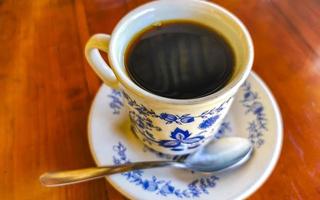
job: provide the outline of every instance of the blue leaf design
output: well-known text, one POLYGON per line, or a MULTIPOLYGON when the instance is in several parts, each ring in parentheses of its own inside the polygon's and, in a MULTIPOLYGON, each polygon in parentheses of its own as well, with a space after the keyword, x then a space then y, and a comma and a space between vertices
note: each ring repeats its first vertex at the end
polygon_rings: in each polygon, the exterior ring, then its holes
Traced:
POLYGON ((143 188, 148 191, 156 191, 158 188, 158 183, 157 185, 154 181, 150 180, 146 180, 141 184, 143 184, 143 188))
POLYGON ((161 140, 159 143, 159 145, 165 147, 169 148, 173 148, 178 146, 182 143, 178 140, 161 140))
POLYGON ((195 136, 197 137, 188 138, 182 141, 183 143, 188 144, 192 144, 200 141, 204 139, 204 136, 195 136))
POLYGON ((214 115, 216 116, 211 117, 207 119, 206 119, 199 124, 199 128, 201 129, 205 129, 211 127, 216 121, 219 117, 219 115, 214 115))
POLYGON ((166 113, 161 113, 160 116, 160 118, 168 122, 172 122, 171 123, 177 120, 177 117, 174 115, 166 113))
POLYGON ((194 117, 190 116, 182 116, 180 119, 182 123, 190 123, 194 121, 194 117))

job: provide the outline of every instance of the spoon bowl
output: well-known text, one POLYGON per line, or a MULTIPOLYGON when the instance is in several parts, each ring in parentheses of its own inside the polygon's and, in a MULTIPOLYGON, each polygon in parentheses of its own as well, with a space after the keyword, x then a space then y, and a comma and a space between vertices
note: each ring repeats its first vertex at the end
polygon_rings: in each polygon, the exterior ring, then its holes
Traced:
POLYGON ((216 141, 212 141, 207 145, 205 147, 194 153, 189 155, 183 162, 189 168, 195 171, 207 173, 219 172, 226 171, 241 165, 249 159, 253 151, 252 143, 248 139, 237 137, 226 137, 216 141))

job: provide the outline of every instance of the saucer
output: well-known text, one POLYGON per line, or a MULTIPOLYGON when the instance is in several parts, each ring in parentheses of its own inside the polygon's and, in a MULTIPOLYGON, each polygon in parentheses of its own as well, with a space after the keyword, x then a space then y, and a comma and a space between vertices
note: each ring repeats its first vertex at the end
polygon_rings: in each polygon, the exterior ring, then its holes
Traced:
MULTIPOLYGON (((243 199, 247 197, 260 187, 269 176, 275 166, 280 154, 282 142, 282 121, 279 109, 274 98, 268 88, 258 76, 252 72, 245 83, 241 87, 236 96, 230 111, 219 129, 215 134, 216 139, 226 136, 235 136, 246 137, 250 139, 255 148, 252 158, 243 166, 232 171, 210 175, 206 175, 188 170, 169 168, 159 168, 133 171, 106 177, 109 182, 120 192, 130 199, 147 200, 153 199, 162 200, 191 199, 208 200, 217 199, 221 200, 228 199, 243 199)), ((171 156, 158 153, 144 146, 135 136, 131 130, 127 111, 122 100, 122 94, 118 91, 103 85, 99 90, 92 105, 89 117, 88 128, 88 135, 91 151, 95 161, 98 166, 120 164, 128 162, 132 162, 167 159, 177 159, 177 156, 171 156)))

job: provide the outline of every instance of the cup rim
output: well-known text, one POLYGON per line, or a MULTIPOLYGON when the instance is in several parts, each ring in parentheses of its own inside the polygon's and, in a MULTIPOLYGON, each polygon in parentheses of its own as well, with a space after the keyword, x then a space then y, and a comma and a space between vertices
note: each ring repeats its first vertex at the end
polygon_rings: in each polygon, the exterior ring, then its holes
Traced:
MULTIPOLYGON (((121 69, 120 63, 117 59, 117 54, 114 50, 117 44, 116 37, 119 33, 119 29, 126 23, 130 23, 136 19, 139 15, 143 14, 151 9, 158 4, 164 3, 169 3, 172 1, 155 1, 144 4, 134 9, 124 16, 118 23, 114 29, 111 35, 111 40, 110 40, 108 57, 110 62, 109 62, 117 78, 123 87, 140 97, 151 100, 163 103, 178 105, 192 105, 204 103, 209 101, 213 99, 222 99, 226 97, 230 91, 235 89, 239 87, 245 80, 248 76, 251 70, 253 62, 254 54, 253 47, 253 43, 250 35, 247 29, 239 18, 226 9, 214 3, 210 2, 195 0, 187 0, 192 3, 202 4, 202 6, 210 7, 213 9, 218 10, 237 24, 242 32, 245 38, 246 44, 248 48, 248 57, 247 61, 244 65, 244 70, 237 75, 234 79, 221 89, 209 95, 197 98, 185 99, 179 99, 169 98, 157 95, 150 92, 140 87, 130 79, 125 70, 121 69)), ((186 0, 175 0, 174 3, 181 3, 185 4, 186 0)))

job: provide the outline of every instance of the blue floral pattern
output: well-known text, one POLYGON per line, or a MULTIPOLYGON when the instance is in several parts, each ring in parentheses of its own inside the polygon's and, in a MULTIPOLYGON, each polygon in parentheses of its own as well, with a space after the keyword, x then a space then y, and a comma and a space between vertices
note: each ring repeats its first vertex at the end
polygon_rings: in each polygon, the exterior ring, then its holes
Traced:
POLYGON ((143 104, 139 104, 127 94, 128 93, 123 92, 123 96, 127 101, 129 106, 130 106, 140 114, 145 116, 146 117, 151 117, 158 118, 165 121, 166 125, 167 124, 175 123, 180 125, 194 122, 196 118, 200 118, 205 120, 214 116, 220 113, 226 106, 232 98, 230 98, 217 107, 215 107, 212 109, 205 111, 199 115, 195 116, 193 116, 190 114, 177 115, 168 113, 162 113, 158 114, 156 113, 151 109, 146 108, 143 104))
POLYGON ((201 129, 205 129, 211 127, 216 121, 219 117, 219 115, 214 115, 216 116, 213 116, 202 121, 203 122, 199 124, 199 128, 201 129))
POLYGON ((199 146, 199 145, 210 137, 206 138, 200 134, 214 130, 210 127, 212 127, 220 117, 220 112, 224 110, 232 99, 231 97, 226 101, 222 103, 218 106, 211 109, 203 112, 198 115, 185 114, 179 115, 165 112, 159 113, 159 114, 143 105, 138 103, 126 93, 123 91, 123 96, 126 100, 128 104, 131 108, 129 113, 132 124, 132 129, 136 135, 146 143, 151 146, 155 144, 172 151, 181 151, 189 149, 193 149, 199 146), (156 133, 162 131, 160 127, 154 125, 153 122, 155 118, 160 120, 167 124, 175 124, 179 125, 188 124, 196 122, 199 130, 198 134, 191 133, 189 130, 182 130, 181 127, 172 127, 170 138, 162 140, 156 139, 156 133))
POLYGON ((171 150, 176 151, 181 151, 185 149, 185 148, 182 147, 183 144, 192 144, 192 146, 188 146, 188 149, 192 149, 197 147, 201 144, 199 142, 204 139, 204 136, 199 135, 194 137, 190 137, 191 135, 188 130, 185 130, 185 131, 179 128, 177 128, 171 133, 170 138, 171 136, 172 140, 162 140, 158 142, 160 146, 166 147, 167 148, 171 148, 171 150))
POLYGON ((249 123, 247 129, 249 133, 249 138, 253 144, 257 147, 259 147, 264 144, 264 142, 263 135, 266 130, 267 132, 267 121, 264 107, 260 100, 259 99, 258 93, 254 91, 252 91, 251 85, 247 80, 241 87, 244 92, 243 98, 240 100, 242 105, 246 108, 245 114, 252 114, 254 119, 250 122, 249 123))
MULTIPOLYGON (((139 104, 125 93, 114 89, 113 88, 111 94, 107 95, 111 98, 109 105, 113 112, 113 114, 119 114, 120 110, 124 105, 122 99, 123 96, 128 102, 129 106, 133 107, 135 111, 129 111, 130 118, 137 130, 144 138, 143 140, 151 144, 156 143, 162 147, 169 148, 173 151, 182 151, 185 147, 182 146, 194 143, 196 144, 188 147, 189 149, 197 147, 204 138, 204 136, 196 136, 193 140, 193 137, 190 138, 191 133, 187 130, 184 131, 178 128, 172 131, 171 136, 172 140, 166 140, 156 141, 152 133, 154 129, 156 131, 161 131, 161 127, 154 126, 150 117, 158 118, 165 121, 166 124, 170 124, 174 123, 179 124, 185 124, 194 122, 197 117, 203 119, 198 126, 199 129, 205 130, 213 125, 220 117, 219 113, 225 108, 225 104, 229 102, 231 98, 224 102, 219 106, 204 112, 197 116, 193 116, 190 114, 176 115, 168 113, 162 113, 158 114, 142 105, 139 104), (179 134, 172 134, 179 131, 179 134)), ((264 107, 259 99, 258 93, 252 90, 251 85, 247 80, 241 87, 244 93, 240 102, 246 108, 245 114, 250 114, 254 116, 253 120, 249 122, 247 129, 249 133, 249 138, 256 147, 259 147, 265 143, 263 135, 267 128, 267 121, 264 107)), ((216 133, 215 137, 217 137, 221 129, 216 133)), ((222 123, 221 127, 226 124, 222 123)))
POLYGON ((138 114, 137 116, 135 112, 129 112, 130 118, 132 122, 132 130, 138 138, 137 133, 138 132, 142 136, 142 140, 150 145, 156 144, 162 147, 171 149, 173 151, 182 151, 186 149, 193 149, 197 147, 207 139, 208 139, 201 135, 207 131, 205 130, 200 132, 193 137, 189 137, 193 134, 187 130, 183 130, 179 128, 177 128, 173 131, 172 131, 170 136, 171 140, 157 140, 150 131, 152 129, 160 129, 160 127, 157 127, 152 124, 152 121, 146 125, 145 121, 141 119, 139 115, 138 114))
POLYGON ((121 109, 123 106, 122 97, 122 93, 120 91, 113 89, 112 90, 111 94, 110 94, 107 96, 111 98, 111 102, 109 104, 110 108, 113 110, 113 114, 119 114, 121 109))
POLYGON ((134 126, 135 126, 142 130, 150 131, 154 130, 161 131, 161 128, 152 124, 154 123, 148 118, 142 115, 140 115, 133 111, 129 111, 129 115, 130 119, 134 126))
POLYGON ((191 116, 189 115, 191 114, 186 114, 181 116, 177 115, 170 114, 166 113, 161 113, 159 116, 159 118, 166 121, 166 124, 170 124, 174 122, 178 124, 189 123, 193 122, 195 119, 195 117, 191 116))
POLYGON ((218 130, 215 134, 214 136, 216 139, 220 139, 223 136, 228 132, 231 132, 232 131, 231 127, 230 122, 226 121, 223 121, 218 130))
MULTIPOLYGON (((226 121, 222 122, 218 130, 215 134, 214 137, 215 139, 219 139, 228 133, 230 133, 232 131, 230 122, 229 121, 226 121)), ((179 156, 177 155, 173 156, 173 155, 164 154, 160 152, 158 152, 146 146, 144 146, 143 149, 144 152, 149 152, 156 156, 160 158, 164 158, 173 160, 177 160, 182 158, 186 156, 186 155, 179 156)))
MULTIPOLYGON (((154 141, 158 144, 160 143, 171 148, 179 148, 179 146, 194 142, 192 141, 200 142, 204 140, 201 132, 192 137, 190 131, 177 128, 171 132, 170 140, 156 141, 150 131, 155 130, 160 130, 160 127, 153 125, 149 117, 157 117, 169 124, 174 123, 191 123, 198 117, 202 118, 203 120, 199 125, 199 129, 204 129, 213 125, 219 117, 219 112, 223 110, 223 106, 220 106, 211 110, 204 112, 198 116, 184 115, 180 116, 167 113, 162 113, 159 115, 143 106, 138 105, 133 101, 128 101, 130 105, 136 107, 135 111, 131 111, 129 114, 131 119, 139 131, 143 131, 143 135, 147 138, 148 141, 154 141)), ((179 198, 195 198, 205 194, 209 194, 209 190, 215 187, 219 179, 217 176, 205 176, 189 182, 184 188, 179 188, 170 180, 161 180, 156 176, 146 177, 143 170, 136 170, 120 174, 125 177, 127 181, 146 191, 162 196, 173 196, 179 198)), ((247 80, 241 87, 244 93, 240 100, 240 102, 245 109, 245 115, 252 115, 252 119, 247 126, 248 136, 253 144, 259 147, 265 143, 263 138, 264 134, 267 129, 268 121, 266 117, 265 109, 257 92, 252 90, 251 84, 247 80)), ((130 161, 126 153, 127 149, 120 141, 117 144, 113 146, 113 164, 121 164, 130 162, 130 161)), ((109 105, 115 115, 119 114, 123 106, 121 99, 121 92, 112 89, 111 95, 107 95, 111 98, 109 105)), ((227 133, 232 131, 230 121, 224 121, 214 136, 217 139, 221 138, 227 133)), ((157 152, 144 145, 143 150, 145 152, 150 152, 161 158, 176 160, 181 158, 181 156, 171 156, 157 152)))
POLYGON ((157 126, 154 125, 152 121, 147 117, 144 115, 140 115, 136 112, 132 111, 129 111, 129 116, 131 123, 131 127, 134 134, 138 137, 137 135, 139 132, 142 137, 142 140, 152 146, 154 143, 158 143, 158 141, 156 140, 151 132, 154 130, 159 131, 161 131, 161 128, 157 126))
MULTIPOLYGON (((192 198, 199 197, 204 194, 209 194, 208 189, 215 187, 219 179, 216 175, 205 176, 192 181, 188 184, 186 188, 179 188, 173 184, 171 180, 159 180, 155 175, 150 178, 144 178, 144 170, 135 170, 133 171, 125 172, 120 175, 125 177, 129 182, 141 187, 142 189, 146 191, 155 193, 156 195, 167 196, 174 196, 180 198, 192 198)), ((127 149, 121 142, 117 142, 119 143, 115 145, 114 144, 113 149, 115 153, 113 156, 113 163, 116 165, 127 163, 130 163, 130 161, 127 157, 126 153, 127 149)))

